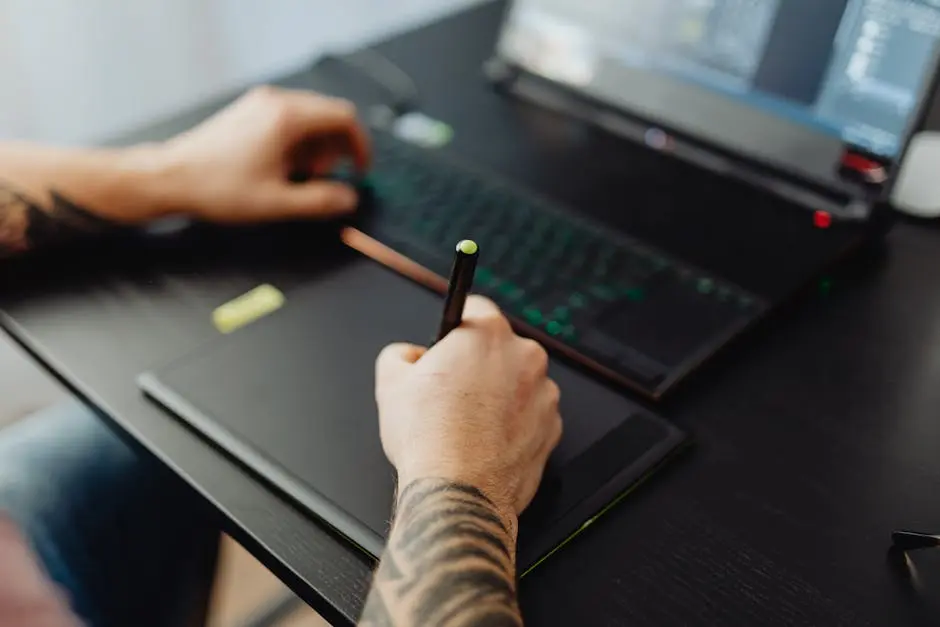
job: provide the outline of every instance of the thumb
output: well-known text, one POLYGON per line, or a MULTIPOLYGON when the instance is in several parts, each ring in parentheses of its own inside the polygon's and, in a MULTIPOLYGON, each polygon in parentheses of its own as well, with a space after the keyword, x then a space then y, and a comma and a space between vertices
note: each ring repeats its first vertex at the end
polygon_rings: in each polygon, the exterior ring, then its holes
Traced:
POLYGON ((376 378, 377 384, 394 378, 396 374, 416 362, 427 350, 426 348, 406 343, 396 343, 385 347, 378 356, 376 363, 376 378))
POLYGON ((284 212, 284 217, 298 218, 313 217, 331 217, 350 213, 355 210, 358 203, 358 194, 352 186, 342 182, 322 180, 293 185, 285 185, 275 204, 284 212))

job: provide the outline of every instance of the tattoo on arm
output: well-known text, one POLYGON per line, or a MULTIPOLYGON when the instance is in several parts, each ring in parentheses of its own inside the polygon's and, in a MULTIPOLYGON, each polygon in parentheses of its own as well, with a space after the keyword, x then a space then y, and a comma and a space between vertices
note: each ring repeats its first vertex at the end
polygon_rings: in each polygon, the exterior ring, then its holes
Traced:
POLYGON ((70 201, 54 191, 50 192, 51 202, 47 206, 26 197, 0 181, 0 259, 41 246, 52 245, 68 240, 78 234, 96 234, 106 232, 114 228, 114 223, 94 215, 70 201))
POLYGON ((493 503, 475 487, 436 479, 425 479, 409 484, 399 496, 397 517, 360 623, 362 627, 420 626, 489 627, 521 627, 522 620, 516 599, 514 542, 493 503))

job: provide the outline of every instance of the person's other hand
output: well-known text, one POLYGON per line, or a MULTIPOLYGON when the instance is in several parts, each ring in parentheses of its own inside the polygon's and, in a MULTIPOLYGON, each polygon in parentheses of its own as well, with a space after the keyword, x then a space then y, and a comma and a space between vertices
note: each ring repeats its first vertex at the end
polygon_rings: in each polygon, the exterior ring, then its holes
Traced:
POLYGON ((472 296, 468 299, 462 325, 429 350, 412 345, 396 344, 385 348, 376 363, 376 391, 383 447, 390 461, 398 469, 400 486, 424 478, 437 478, 468 484, 481 490, 506 515, 517 516, 529 505, 537 490, 549 455, 561 439, 562 425, 558 408, 559 388, 547 375, 548 356, 537 342, 517 336, 494 303, 481 297, 472 296))
POLYGON ((367 168, 370 160, 370 147, 367 134, 357 120, 355 107, 347 101, 307 92, 261 87, 253 90, 197 127, 167 142, 162 151, 174 170, 175 203, 186 213, 202 220, 228 223, 333 216, 353 211, 358 202, 355 190, 347 184, 313 178, 301 183, 291 182, 292 175, 312 177, 329 173, 341 160, 349 158, 360 172, 367 168))

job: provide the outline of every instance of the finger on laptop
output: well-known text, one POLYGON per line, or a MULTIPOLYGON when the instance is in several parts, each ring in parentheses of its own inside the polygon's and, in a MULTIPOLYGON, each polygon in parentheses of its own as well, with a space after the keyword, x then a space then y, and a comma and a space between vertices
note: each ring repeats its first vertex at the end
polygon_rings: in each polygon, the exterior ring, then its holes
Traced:
POLYGON ((347 147, 358 171, 366 171, 371 161, 371 144, 364 126, 359 122, 354 104, 348 101, 300 91, 290 91, 285 94, 290 110, 287 123, 290 133, 313 138, 324 136, 340 136, 347 147))

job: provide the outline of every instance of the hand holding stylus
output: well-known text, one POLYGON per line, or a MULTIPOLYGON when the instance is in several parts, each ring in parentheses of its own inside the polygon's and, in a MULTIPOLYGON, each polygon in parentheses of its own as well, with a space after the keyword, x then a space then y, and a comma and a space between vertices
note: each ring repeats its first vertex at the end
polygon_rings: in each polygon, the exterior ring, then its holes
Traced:
POLYGON ((400 486, 425 477, 444 478, 477 486, 508 518, 520 515, 535 495, 548 457, 561 437, 561 418, 558 410, 559 388, 547 375, 548 356, 537 342, 517 336, 496 305, 481 296, 468 297, 462 324, 431 349, 397 343, 385 349, 377 360, 377 395, 382 441, 387 456, 398 470, 400 486))
POLYGON ((461 595, 471 591, 477 601, 461 610, 464 623, 522 624, 515 592, 518 517, 536 495, 549 456, 561 438, 558 386, 547 376, 548 355, 535 341, 518 337, 495 304, 479 296, 468 296, 479 248, 469 239, 458 243, 441 325, 431 349, 401 344, 386 347, 376 362, 376 390, 382 443, 388 458, 398 470, 398 492, 394 522, 360 625, 440 623, 438 603, 427 603, 440 594, 461 595), (451 574, 460 573, 459 582, 451 574))

